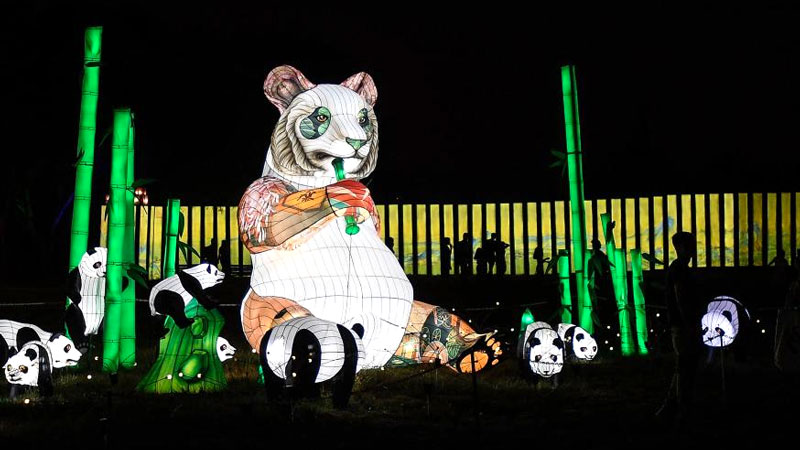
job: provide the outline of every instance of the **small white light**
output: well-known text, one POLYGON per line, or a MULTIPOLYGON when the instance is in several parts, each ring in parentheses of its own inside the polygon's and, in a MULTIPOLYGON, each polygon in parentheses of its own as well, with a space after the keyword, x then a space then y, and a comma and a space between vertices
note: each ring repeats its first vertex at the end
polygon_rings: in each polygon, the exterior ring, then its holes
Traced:
POLYGON ((499 332, 498 331, 496 328, 494 331, 495 334, 499 332))
POLYGON ((99 359, 99 356, 95 356, 94 359, 96 361, 100 360, 99 359))
POLYGON ((309 363, 312 363, 312 359, 310 357, 308 360, 309 363))
POLYGON ((469 318, 468 323, 471 323, 473 321, 470 319, 469 318))
POLYGON ((198 373, 197 376, 198 379, 202 377, 202 374, 200 373, 198 373))
POLYGON ((611 351, 615 350, 614 349, 614 347, 612 346, 608 349, 611 351))
POLYGON ((294 372, 292 372, 292 377, 296 377, 296 373, 294 372))
POLYGON ((252 349, 251 352, 255 354, 256 353, 256 349, 252 349))
POLYGON ((761 330, 762 334, 766 333, 766 331, 767 330, 763 329, 761 330))
POLYGON ((605 340, 604 343, 607 344, 609 343, 608 340, 605 340))
POLYGON ((510 331, 513 332, 516 330, 513 328, 511 328, 510 331))
POLYGON ((650 329, 650 332, 652 333, 655 331, 652 329, 650 329))
POLYGON ((452 308, 452 311, 455 312, 455 308, 452 308))
POLYGON ((760 319, 756 319, 756 323, 760 323, 760 319))
POLYGON ((136 367, 138 364, 138 362, 134 362, 133 366, 136 367))
POLYGON ((181 372, 179 372, 178 376, 181 377, 183 377, 183 373, 181 372))
POLYGON ((292 360, 296 360, 296 356, 294 355, 292 355, 291 358, 292 360))
POLYGON ((168 374, 166 378, 169 380, 171 380, 173 378, 171 374, 168 374))
POLYGON ((607 329, 609 329, 610 331, 611 327, 610 325, 609 325, 607 325, 607 329))
POLYGON ((92 379, 92 375, 90 374, 88 374, 87 377, 88 380, 91 380, 92 379))
POLYGON ((496 306, 499 306, 500 304, 500 303, 498 300, 496 303, 496 306))
POLYGON ((30 399, 29 398, 25 398, 24 400, 24 404, 28 404, 30 403, 30 399))
POLYGON ((386 370, 385 369, 383 366, 379 369, 382 371, 386 370))
POLYGON ((656 317, 660 317, 660 313, 656 313, 656 317))
POLYGON ((620 333, 617 333, 616 336, 619 337, 620 337, 620 333))
POLYGON ((427 334, 423 334, 422 336, 423 338, 427 338, 427 334))

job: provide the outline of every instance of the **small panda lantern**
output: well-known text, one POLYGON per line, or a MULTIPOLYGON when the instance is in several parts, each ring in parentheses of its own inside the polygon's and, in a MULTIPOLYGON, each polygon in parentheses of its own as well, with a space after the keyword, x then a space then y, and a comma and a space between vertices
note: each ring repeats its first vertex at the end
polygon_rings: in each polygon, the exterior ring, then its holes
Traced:
POLYGON ((528 362, 527 366, 532 373, 543 378, 549 378, 561 372, 564 361, 564 343, 555 330, 548 324, 544 322, 538 321, 528 325, 525 331, 524 338, 523 359, 528 362))
POLYGON ((595 340, 588 331, 578 326, 567 323, 560 323, 557 329, 557 333, 565 345, 565 353, 569 356, 579 360, 592 361, 598 353, 598 347, 595 340))
POLYGON ((104 318, 106 273, 107 267, 107 249, 103 247, 95 247, 83 255, 78 266, 70 272, 68 280, 68 304, 65 316, 65 322, 71 336, 80 349, 84 352, 88 349, 88 336, 97 335, 104 318))
POLYGON ((231 345, 228 340, 220 336, 217 339, 216 347, 218 357, 222 363, 233 358, 235 354, 236 348, 231 345))
POLYGON ((32 324, 17 322, 5 319, 0 321, 0 361, 4 361, 11 356, 18 353, 25 344, 35 342, 45 346, 49 351, 52 368, 61 368, 77 365, 82 355, 75 346, 72 340, 60 333, 49 333, 32 324))
MULTIPOLYGON (((10 357, 4 365, 4 371, 7 381, 13 385, 38 387, 40 396, 47 396, 52 395, 53 391, 52 376, 52 358, 49 351, 45 345, 38 341, 25 343, 17 353, 10 357)), ((12 388, 12 397, 14 397, 16 390, 12 388)))
POLYGON ((705 345, 709 347, 720 348, 728 346, 732 344, 739 333, 740 327, 740 318, 750 318, 749 313, 739 301, 731 297, 725 296, 720 296, 715 298, 708 304, 706 312, 701 319, 702 338, 705 345))

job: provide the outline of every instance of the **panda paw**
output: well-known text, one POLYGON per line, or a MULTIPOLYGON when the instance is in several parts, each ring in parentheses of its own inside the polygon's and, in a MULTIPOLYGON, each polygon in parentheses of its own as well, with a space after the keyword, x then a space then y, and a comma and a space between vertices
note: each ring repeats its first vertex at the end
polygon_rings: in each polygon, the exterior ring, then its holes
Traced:
POLYGON ((457 359, 455 366, 458 372, 463 373, 473 373, 473 356, 474 358, 474 371, 477 372, 490 368, 498 364, 504 354, 503 344, 496 334, 491 334, 482 337, 471 347, 466 351, 457 359))

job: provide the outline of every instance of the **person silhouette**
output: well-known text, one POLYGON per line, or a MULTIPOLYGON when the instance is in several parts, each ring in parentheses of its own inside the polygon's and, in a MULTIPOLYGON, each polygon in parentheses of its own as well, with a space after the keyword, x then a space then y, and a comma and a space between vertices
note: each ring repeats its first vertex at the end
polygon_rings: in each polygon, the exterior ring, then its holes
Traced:
POLYGON ((389 249, 393 254, 395 253, 394 246, 394 238, 390 236, 387 236, 385 241, 387 246, 389 249))
POLYGON ((500 240, 497 233, 492 233, 492 237, 494 250, 494 258, 496 262, 496 274, 501 276, 504 275, 507 269, 507 266, 505 258, 505 251, 510 245, 504 241, 500 240))
POLYGON ((454 255, 456 267, 456 273, 460 273, 462 275, 466 275, 471 274, 472 270, 471 266, 472 256, 472 239, 469 233, 463 233, 462 240, 457 242, 454 249, 454 255))
POLYGON ((442 268, 442 275, 449 275, 452 268, 451 259, 453 248, 451 241, 449 237, 444 237, 442 243, 440 247, 442 268))
POLYGON ((785 296, 789 288, 794 269, 790 266, 785 256, 785 252, 782 248, 778 248, 775 256, 768 264, 768 266, 776 266, 772 274, 770 287, 772 291, 772 297, 777 301, 781 301, 785 296))
POLYGON ((477 247, 474 258, 477 263, 477 274, 481 276, 485 276, 488 272, 489 262, 490 256, 487 250, 482 247, 477 247))
POLYGON ((598 312, 600 316, 600 309, 598 305, 598 298, 608 297, 605 292, 610 288, 611 275, 610 274, 610 262, 608 257, 601 249, 601 243, 596 237, 592 241, 592 252, 591 256, 587 262, 586 268, 590 298, 593 306, 598 312))
POLYGON ((542 276, 544 273, 544 263, 546 262, 543 256, 543 252, 540 246, 537 246, 534 251, 532 258, 536 261, 535 276, 542 276))
POLYGON ((785 257, 785 251, 779 248, 777 251, 776 256, 768 263, 768 267, 774 265, 777 267, 788 267, 788 262, 785 257))
POLYGON ((494 269, 496 262, 496 242, 494 238, 496 237, 496 233, 491 233, 489 240, 483 239, 483 246, 488 265, 488 274, 494 273, 494 269))
POLYGON ((222 272, 227 275, 231 275, 231 254, 230 249, 229 240, 226 239, 221 241, 218 254, 218 259, 222 272))
POLYGON ((205 262, 210 264, 216 266, 218 262, 218 251, 216 238, 212 238, 209 245, 202 248, 200 258, 201 258, 201 262, 205 262))
POLYGON ((672 242, 678 257, 672 262, 667 270, 665 292, 668 320, 671 331, 673 348, 676 358, 675 370, 664 403, 656 414, 660 418, 685 420, 690 412, 700 351, 699 347, 702 340, 700 322, 703 312, 697 286, 690 264, 696 256, 696 240, 694 234, 682 230, 673 235, 672 242))

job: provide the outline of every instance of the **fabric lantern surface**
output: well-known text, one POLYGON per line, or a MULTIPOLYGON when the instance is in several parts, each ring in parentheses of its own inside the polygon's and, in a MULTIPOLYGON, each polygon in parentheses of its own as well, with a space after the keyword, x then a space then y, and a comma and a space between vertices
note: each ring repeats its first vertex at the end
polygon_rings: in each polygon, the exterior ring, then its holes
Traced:
POLYGON ((718 296, 708 304, 706 312, 701 319, 702 338, 704 344, 710 347, 725 347, 732 344, 739 333, 740 323, 740 318, 745 317, 749 319, 749 313, 739 301, 731 297, 725 296, 718 296))
POLYGON ((556 331, 548 324, 540 320, 529 325, 525 330, 523 355, 532 373, 543 378, 549 378, 561 372, 564 362, 564 344, 556 331))
POLYGON ((96 247, 83 254, 78 266, 70 272, 68 284, 68 304, 65 317, 66 326, 70 336, 79 348, 84 349, 88 346, 87 336, 97 335, 104 318, 105 306, 105 287, 107 264, 107 249, 103 247, 96 247))
MULTIPOLYGON (((286 376, 286 370, 273 370, 286 364, 284 356, 295 344, 289 340, 299 336, 339 354, 339 339, 350 340, 339 331, 339 325, 354 332, 356 343, 347 355, 358 349, 358 367, 370 368, 383 366, 391 360, 398 365, 423 362, 423 355, 444 354, 448 344, 462 355, 488 336, 477 333, 461 321, 435 343, 426 342, 422 331, 435 306, 413 301, 413 289, 396 257, 379 236, 380 222, 369 190, 359 180, 371 174, 376 165, 378 148, 378 122, 373 108, 377 98, 377 90, 371 77, 363 72, 352 76, 339 85, 329 84, 315 85, 294 67, 280 66, 269 73, 264 84, 265 95, 282 113, 274 130, 261 177, 248 187, 239 205, 239 228, 241 240, 251 254, 253 267, 250 288, 242 303, 241 314, 243 331, 252 348, 271 352, 261 356, 275 376, 286 376), (284 339, 282 352, 274 349, 279 339, 284 339), (271 330, 271 343, 262 343, 264 338, 271 330)), ((327 379, 335 368, 322 366, 313 379, 327 379)), ((492 347, 485 347, 486 366, 491 365, 496 355, 492 347)), ((323 355, 318 361, 331 360, 323 355)))
POLYGON ((53 368, 59 368, 75 366, 82 356, 71 339, 60 333, 49 333, 35 325, 7 320, 0 320, 0 357, 0 361, 5 361, 11 353, 18 353, 25 344, 32 342, 37 342, 44 345, 50 353, 49 361, 53 368))

